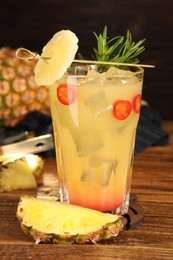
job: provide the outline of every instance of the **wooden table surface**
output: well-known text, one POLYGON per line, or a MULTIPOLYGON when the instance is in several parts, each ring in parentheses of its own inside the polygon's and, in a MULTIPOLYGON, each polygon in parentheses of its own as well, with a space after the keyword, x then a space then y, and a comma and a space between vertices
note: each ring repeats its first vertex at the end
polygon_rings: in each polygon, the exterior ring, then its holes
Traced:
POLYGON ((45 163, 43 178, 43 185, 36 190, 26 190, 0 194, 0 259, 72 259, 103 259, 107 260, 114 259, 131 259, 135 260, 144 259, 173 259, 173 122, 167 121, 163 123, 163 128, 170 133, 170 141, 169 145, 160 147, 150 147, 135 157, 132 186, 131 192, 137 196, 137 203, 143 208, 145 215, 143 222, 136 228, 121 232, 118 237, 96 245, 60 245, 40 244, 36 245, 32 239, 24 235, 21 230, 20 225, 15 216, 17 204, 22 194, 37 195, 42 196, 46 194, 50 196, 56 196, 58 183, 56 176, 56 166, 54 157, 47 159, 45 163))

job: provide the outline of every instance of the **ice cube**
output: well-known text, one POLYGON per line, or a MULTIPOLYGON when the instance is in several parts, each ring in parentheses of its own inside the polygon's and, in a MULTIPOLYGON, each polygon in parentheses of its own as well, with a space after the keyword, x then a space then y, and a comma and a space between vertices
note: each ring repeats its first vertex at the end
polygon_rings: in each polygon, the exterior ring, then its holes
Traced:
POLYGON ((125 85, 132 84, 138 82, 138 79, 133 72, 129 70, 125 70, 119 69, 115 67, 111 67, 107 70, 108 71, 104 73, 105 78, 111 80, 112 80, 113 85, 114 84, 120 84, 125 85))
POLYGON ((92 115, 97 116, 106 111, 113 108, 112 107, 112 106, 107 99, 105 94, 104 91, 100 91, 95 94, 89 97, 84 101, 86 106, 88 110, 92 115))
POLYGON ((79 156, 83 156, 88 155, 93 153, 97 150, 102 148, 104 145, 104 144, 101 132, 99 130, 95 130, 85 129, 75 127, 70 129, 69 129, 73 139, 76 146, 77 152, 79 156))
POLYGON ((90 66, 86 68, 88 69, 86 77, 79 77, 78 80, 78 84, 79 82, 80 86, 84 86, 88 85, 88 86, 92 84, 96 84, 93 82, 97 81, 97 79, 101 77, 101 75, 97 70, 97 68, 90 68, 90 66))
POLYGON ((129 76, 134 76, 133 72, 132 72, 129 70, 125 70, 119 69, 115 67, 111 67, 107 70, 108 71, 103 74, 107 76, 113 76, 111 75, 116 76, 122 75, 123 77, 124 75, 129 76))
POLYGON ((76 118, 75 114, 76 112, 75 110, 77 109, 75 104, 70 106, 66 106, 57 101, 55 101, 55 104, 56 110, 59 116, 61 124, 64 127, 75 127, 73 126, 79 123, 77 121, 76 123, 76 118))
POLYGON ((99 157, 95 156, 91 156, 89 161, 88 166, 85 168, 81 177, 81 180, 85 182, 94 183, 105 186, 108 185, 110 178, 113 172, 115 174, 118 161, 116 160, 106 159, 99 157))

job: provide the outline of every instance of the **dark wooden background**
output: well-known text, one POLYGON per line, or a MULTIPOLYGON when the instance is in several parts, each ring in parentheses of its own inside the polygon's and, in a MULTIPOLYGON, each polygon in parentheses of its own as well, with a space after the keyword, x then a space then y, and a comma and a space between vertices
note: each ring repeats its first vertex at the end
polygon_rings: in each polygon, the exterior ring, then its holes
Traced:
POLYGON ((100 33, 103 29, 104 25, 107 25, 109 29, 109 36, 122 35, 129 29, 132 34, 135 42, 142 38, 147 38, 145 45, 146 49, 145 53, 141 55, 140 59, 141 63, 153 64, 157 67, 154 69, 146 69, 144 83, 143 98, 149 102, 150 106, 157 110, 161 115, 163 119, 173 119, 173 0, 145 0, 141 1, 137 0, 90 0, 84 1, 66 0, 1 0, 0 9, 0 47, 5 46, 16 48, 23 46, 31 50, 41 52, 41 49, 52 36, 56 32, 63 29, 69 29, 75 32, 80 40, 80 52, 90 59, 90 54, 95 43, 93 32, 100 33))

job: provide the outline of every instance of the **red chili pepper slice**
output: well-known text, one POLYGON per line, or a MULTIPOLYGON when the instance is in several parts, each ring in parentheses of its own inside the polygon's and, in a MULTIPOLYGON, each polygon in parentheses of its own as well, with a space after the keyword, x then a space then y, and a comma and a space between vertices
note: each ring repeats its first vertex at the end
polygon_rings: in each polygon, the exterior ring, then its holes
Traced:
POLYGON ((116 118, 120 120, 122 120, 126 119, 129 115, 131 111, 132 107, 131 109, 131 103, 129 101, 125 100, 120 100, 116 102, 115 102, 113 106, 113 114, 115 117, 116 118))
POLYGON ((132 103, 133 109, 136 113, 140 113, 141 101, 141 96, 142 95, 138 94, 133 98, 133 105, 132 103))
POLYGON ((73 103, 76 99, 76 86, 71 84, 67 84, 63 83, 65 84, 60 84, 57 88, 57 97, 60 102, 65 105, 69 105, 73 103))

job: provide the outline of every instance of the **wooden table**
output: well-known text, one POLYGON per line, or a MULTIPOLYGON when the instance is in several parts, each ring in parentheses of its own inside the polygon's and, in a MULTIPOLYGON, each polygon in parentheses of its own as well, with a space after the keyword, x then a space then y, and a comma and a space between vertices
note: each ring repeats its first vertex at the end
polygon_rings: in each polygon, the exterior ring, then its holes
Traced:
POLYGON ((95 245, 49 245, 43 244, 35 245, 32 239, 24 235, 21 230, 19 223, 15 216, 17 204, 19 200, 20 195, 25 194, 33 195, 38 194, 41 196, 45 194, 52 196, 57 196, 57 190, 56 166, 54 157, 46 160, 45 165, 43 178, 44 184, 36 190, 18 191, 7 193, 0 194, 0 259, 51 259, 103 259, 107 260, 114 259, 131 259, 135 260, 144 259, 173 259, 173 122, 168 121, 163 123, 163 128, 170 133, 170 145, 159 147, 150 147, 140 154, 135 157, 132 187, 132 194, 137 195, 137 203, 142 206, 145 213, 144 221, 136 228, 121 232, 117 238, 95 245))

